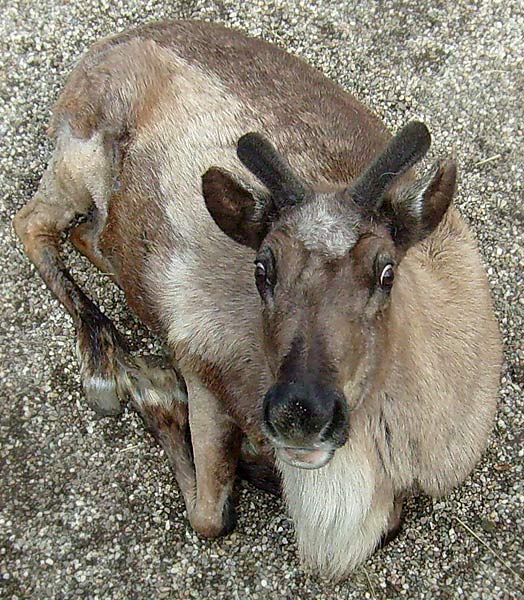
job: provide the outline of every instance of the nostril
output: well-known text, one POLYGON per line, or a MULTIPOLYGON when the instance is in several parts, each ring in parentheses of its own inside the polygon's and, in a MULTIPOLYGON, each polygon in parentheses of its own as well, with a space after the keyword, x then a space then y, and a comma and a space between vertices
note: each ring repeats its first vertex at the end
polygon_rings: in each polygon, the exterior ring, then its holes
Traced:
POLYGON ((322 435, 329 431, 334 420, 335 404, 335 396, 326 388, 301 381, 303 382, 294 382, 278 383, 269 390, 264 398, 263 413, 264 424, 267 432, 276 438, 297 439, 318 439, 322 435))
POLYGON ((327 422, 320 433, 320 440, 323 441, 329 440, 334 442, 338 445, 342 445, 346 442, 348 437, 349 417, 349 411, 345 397, 341 394, 336 394, 336 395, 333 405, 333 410, 331 418, 329 422, 327 422))
POLYGON ((332 443, 337 447, 343 445, 347 438, 348 420, 348 409, 343 393, 336 389, 315 383, 297 382, 278 383, 268 390, 263 402, 263 421, 265 432, 269 437, 292 446, 308 446, 319 443, 332 443))

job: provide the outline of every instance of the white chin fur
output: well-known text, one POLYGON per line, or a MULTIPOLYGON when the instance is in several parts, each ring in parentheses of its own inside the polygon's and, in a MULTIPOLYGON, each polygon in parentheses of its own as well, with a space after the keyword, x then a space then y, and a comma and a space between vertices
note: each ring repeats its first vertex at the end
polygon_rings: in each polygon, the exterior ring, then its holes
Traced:
POLYGON ((319 573, 337 580, 345 577, 374 551, 387 527, 388 517, 392 504, 392 498, 376 500, 375 491, 375 480, 373 471, 363 451, 347 444, 335 452, 332 459, 322 468, 297 468, 277 457, 277 465, 283 476, 283 489, 289 513, 294 523, 300 555, 307 566, 319 573))

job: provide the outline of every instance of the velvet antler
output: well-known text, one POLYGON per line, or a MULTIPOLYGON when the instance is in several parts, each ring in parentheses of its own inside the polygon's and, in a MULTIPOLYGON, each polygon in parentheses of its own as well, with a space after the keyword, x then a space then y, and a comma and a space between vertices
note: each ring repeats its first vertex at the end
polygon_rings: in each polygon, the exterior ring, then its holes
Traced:
POLYGON ((395 178, 406 171, 424 157, 431 145, 431 137, 428 129, 424 123, 413 121, 402 128, 392 139, 385 149, 376 159, 347 190, 356 203, 374 208, 381 202, 382 196, 392 183, 395 178))
POLYGON ((258 133, 252 132, 244 135, 238 140, 237 153, 238 157, 241 161, 268 189, 271 193, 277 208, 300 203, 305 195, 305 186, 301 179, 294 173, 289 165, 276 149, 265 137, 258 133))

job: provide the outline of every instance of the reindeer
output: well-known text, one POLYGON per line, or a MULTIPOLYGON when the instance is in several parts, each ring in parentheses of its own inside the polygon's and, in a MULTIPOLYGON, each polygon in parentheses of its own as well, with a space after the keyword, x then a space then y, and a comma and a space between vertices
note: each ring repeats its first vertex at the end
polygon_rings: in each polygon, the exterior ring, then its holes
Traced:
POLYGON ((381 121, 348 93, 302 61, 265 42, 210 23, 181 21, 153 24, 103 40, 94 45, 74 69, 54 109, 50 132, 56 146, 34 198, 15 215, 14 225, 30 260, 75 322, 81 378, 88 403, 102 415, 117 415, 128 396, 166 451, 185 502, 191 527, 206 538, 227 534, 236 524, 231 494, 237 470, 266 488, 281 486, 295 528, 300 553, 307 565, 336 579, 346 576, 398 528, 403 498, 415 488, 437 497, 466 479, 484 450, 494 417, 502 350, 487 283, 473 234, 451 203, 455 191, 456 164, 443 159, 421 176, 412 169, 427 153, 431 139, 425 124, 411 121, 392 138, 381 121), (77 249, 122 287, 131 310, 164 341, 166 357, 135 356, 112 323, 75 283, 59 255, 65 232, 77 249))

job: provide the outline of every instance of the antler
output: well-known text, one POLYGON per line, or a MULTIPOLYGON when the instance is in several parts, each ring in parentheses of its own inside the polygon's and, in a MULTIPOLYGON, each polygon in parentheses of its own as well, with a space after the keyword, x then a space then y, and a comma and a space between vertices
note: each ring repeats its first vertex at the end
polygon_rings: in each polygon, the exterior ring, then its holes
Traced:
POLYGON ((300 203, 305 196, 305 185, 299 177, 294 174, 290 166, 267 139, 259 133, 252 132, 244 135, 239 139, 237 147, 237 155, 241 162, 270 190, 278 209, 300 203))
POLYGON ((380 204, 382 196, 392 183, 395 178, 403 173, 420 160, 427 152, 431 143, 431 137, 428 129, 424 123, 413 121, 402 128, 393 138, 385 149, 364 173, 348 188, 347 193, 351 195, 356 203, 373 208, 380 204))

